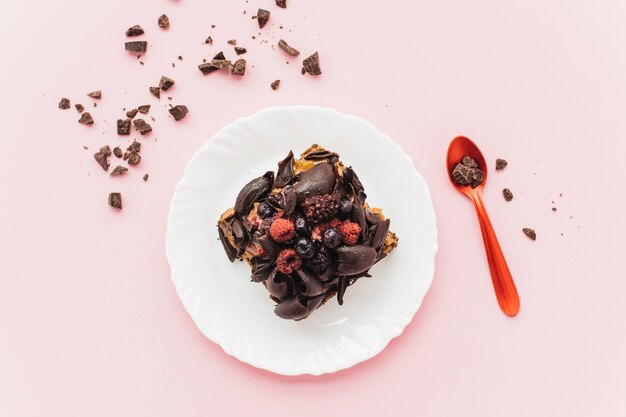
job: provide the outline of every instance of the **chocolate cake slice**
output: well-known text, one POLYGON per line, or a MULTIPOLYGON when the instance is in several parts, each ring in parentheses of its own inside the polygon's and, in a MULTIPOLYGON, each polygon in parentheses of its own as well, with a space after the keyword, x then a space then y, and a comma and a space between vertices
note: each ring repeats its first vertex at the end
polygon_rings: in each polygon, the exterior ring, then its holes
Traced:
POLYGON ((276 173, 269 171, 245 185, 238 195, 234 206, 223 213, 218 222, 219 237, 230 261, 246 260, 252 268, 251 281, 263 284, 268 290, 270 299, 276 303, 275 314, 284 319, 303 320, 327 301, 336 296, 341 306, 346 289, 360 278, 369 276, 369 269, 394 249, 398 242, 397 236, 389 230, 390 220, 384 217, 381 209, 369 207, 363 185, 352 168, 343 165, 337 154, 314 144, 296 159, 291 151, 278 165, 276 173))

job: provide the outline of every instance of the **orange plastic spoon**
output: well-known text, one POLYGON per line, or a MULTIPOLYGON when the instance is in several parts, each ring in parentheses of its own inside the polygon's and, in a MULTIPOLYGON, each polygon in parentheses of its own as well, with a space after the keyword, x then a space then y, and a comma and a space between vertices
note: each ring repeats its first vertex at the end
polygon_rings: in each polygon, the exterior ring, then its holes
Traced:
POLYGON ((471 199, 474 204, 479 221, 494 288, 499 305, 503 312, 510 316, 514 316, 518 313, 520 306, 520 300, 514 282, 481 198, 482 190, 488 178, 488 170, 484 157, 476 145, 468 138, 460 136, 453 139, 448 148, 446 166, 451 183, 459 191, 471 199), (473 189, 468 185, 459 185, 454 182, 451 175, 453 168, 466 154, 476 160, 480 168, 484 173, 484 179, 481 185, 473 189))

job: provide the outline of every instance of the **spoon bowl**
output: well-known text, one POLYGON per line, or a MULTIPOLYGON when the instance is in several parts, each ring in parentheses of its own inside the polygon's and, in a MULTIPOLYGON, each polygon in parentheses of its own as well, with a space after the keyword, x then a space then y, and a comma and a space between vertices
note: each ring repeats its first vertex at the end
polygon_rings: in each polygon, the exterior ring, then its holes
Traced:
POLYGON ((488 177, 488 171, 484 156, 475 143, 468 138, 463 136, 459 136, 452 140, 448 148, 446 162, 448 176, 452 185, 459 191, 469 197, 469 193, 475 193, 483 189, 488 177), (484 176, 482 183, 475 188, 473 188, 469 185, 464 185, 455 183, 452 177, 452 171, 457 163, 459 163, 464 156, 469 156, 475 160, 480 168, 483 172, 484 176))

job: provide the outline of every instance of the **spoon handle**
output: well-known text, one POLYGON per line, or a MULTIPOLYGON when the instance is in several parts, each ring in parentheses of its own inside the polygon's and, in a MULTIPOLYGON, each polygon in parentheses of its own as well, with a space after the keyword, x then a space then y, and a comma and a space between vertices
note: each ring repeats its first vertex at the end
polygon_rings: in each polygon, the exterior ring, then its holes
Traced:
POLYGON ((520 306, 520 300, 514 282, 503 254, 481 198, 480 193, 472 193, 472 199, 477 213, 482 234, 491 275, 494 288, 498 302, 502 311, 509 316, 514 316, 518 313, 520 306))

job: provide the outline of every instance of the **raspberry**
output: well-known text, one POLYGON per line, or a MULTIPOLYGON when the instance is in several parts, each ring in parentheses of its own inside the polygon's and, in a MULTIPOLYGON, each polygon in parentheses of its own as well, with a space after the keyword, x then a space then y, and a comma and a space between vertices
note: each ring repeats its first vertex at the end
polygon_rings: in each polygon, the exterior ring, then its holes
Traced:
POLYGON ((290 240, 294 237, 295 233, 295 229, 293 224, 290 220, 278 218, 270 225, 270 235, 274 241, 281 243, 286 242, 290 240))
POLYGON ((322 223, 330 220, 337 216, 340 205, 337 196, 330 194, 326 194, 322 195, 315 195, 306 199, 302 205, 307 220, 311 223, 322 223))
POLYGON ((360 234, 361 230, 360 226, 356 223, 348 221, 346 221, 337 226, 337 228, 341 235, 343 241, 346 245, 351 246, 356 245, 360 234))
POLYGON ((277 268, 280 272, 286 275, 291 274, 295 270, 299 269, 302 263, 302 259, 297 255, 296 250, 290 248, 281 250, 276 260, 277 268))

